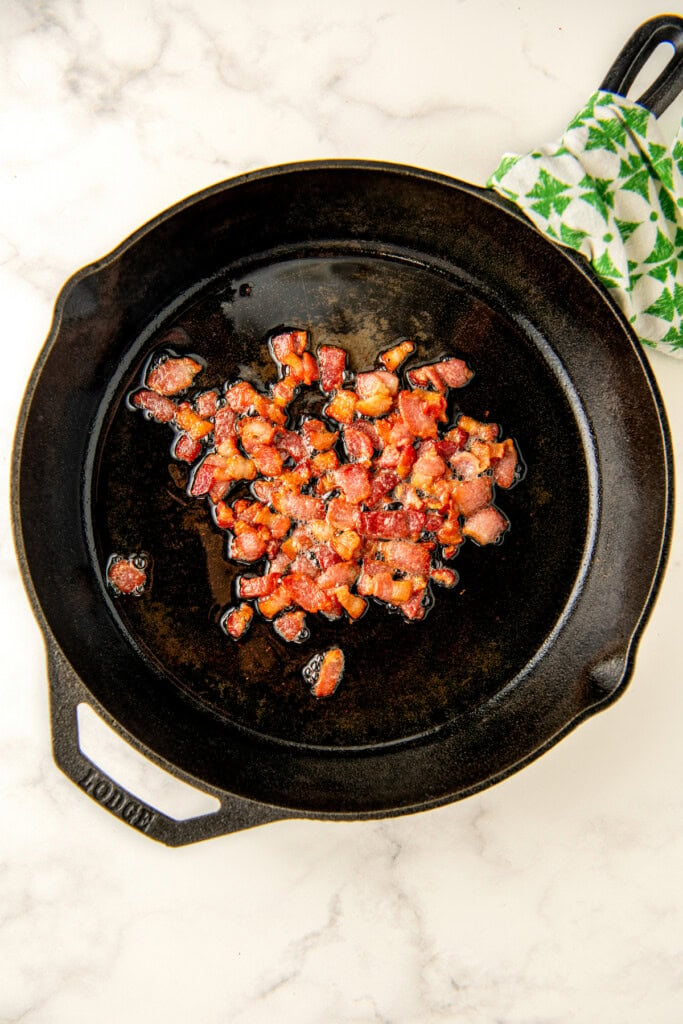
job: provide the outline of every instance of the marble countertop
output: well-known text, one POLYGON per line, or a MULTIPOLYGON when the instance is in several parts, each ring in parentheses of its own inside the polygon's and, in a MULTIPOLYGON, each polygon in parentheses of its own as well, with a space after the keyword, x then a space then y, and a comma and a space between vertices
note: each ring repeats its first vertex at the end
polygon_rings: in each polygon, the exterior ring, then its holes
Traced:
MULTIPOLYGON (((525 770, 489 791, 435 811, 381 822, 281 822, 179 850, 165 849, 112 818, 63 777, 51 759, 43 642, 22 588, 7 516, 0 534, 3 671, 0 686, 0 1021, 4 1024, 120 1024, 124 1022, 431 1024, 678 1024, 683 1018, 683 745, 679 639, 683 538, 676 529, 667 574, 641 645, 631 686, 610 710, 591 719, 525 770)), ((107 252, 136 227, 186 194, 252 168, 308 158, 360 156, 417 165, 483 184, 503 151, 523 151, 557 135, 598 83, 632 29, 660 10, 647 0, 552 1, 350 0, 340 4, 295 0, 120 0, 5 0, 0 11, 0 285, 6 389, 0 413, 2 486, 7 487, 13 429, 26 379, 48 332, 55 297, 68 275, 107 252)), ((107 737, 100 722, 84 715, 81 741, 111 768, 183 813, 193 813, 192 796, 151 776, 107 737)), ((669 413, 676 454, 683 444, 683 363, 656 354, 650 358, 669 413)), ((680 100, 661 120, 672 138, 683 113, 680 100)))

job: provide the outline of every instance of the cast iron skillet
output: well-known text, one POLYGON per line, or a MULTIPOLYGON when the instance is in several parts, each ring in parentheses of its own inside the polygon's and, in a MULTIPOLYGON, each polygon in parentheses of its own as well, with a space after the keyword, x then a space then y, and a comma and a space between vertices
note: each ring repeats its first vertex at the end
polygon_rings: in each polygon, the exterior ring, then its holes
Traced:
MULTIPOLYGON (((638 639, 663 571, 671 524, 672 460, 665 416, 655 383, 630 328, 582 260, 546 242, 512 207, 487 191, 426 171, 379 163, 328 161, 272 168, 220 184, 180 203, 141 229, 109 256, 73 276, 59 296, 52 329, 28 387, 16 439, 12 501, 17 545, 27 588, 47 640, 55 759, 66 774, 108 809, 154 838, 177 845, 285 817, 371 818, 424 809, 467 796, 525 765, 584 718, 616 698, 627 684, 638 639), (347 348, 354 370, 366 368, 400 335, 417 339, 419 362, 452 352, 465 356, 477 375, 457 400, 475 418, 491 412, 517 441, 528 467, 524 481, 498 499, 514 525, 501 546, 462 551, 457 592, 442 591, 424 622, 412 625, 376 606, 353 626, 311 622, 311 640, 299 647, 281 642, 265 622, 255 622, 248 640, 236 646, 218 630, 217 615, 230 600, 234 573, 205 505, 187 497, 179 465, 169 458, 169 432, 131 412, 124 399, 140 378, 145 362, 171 328, 187 331, 186 347, 207 361, 206 385, 243 376, 266 383, 275 375, 263 339, 280 324, 308 327, 316 344, 329 339, 347 348), (101 772, 79 750, 76 711, 80 701, 92 705, 125 739, 157 763, 219 798, 218 813, 179 822, 147 806, 101 772), (152 586, 141 598, 113 599, 102 578, 109 554, 145 550, 152 558, 152 586), (334 699, 315 701, 301 680, 301 667, 313 653, 339 641, 346 652, 347 674, 334 699)), ((640 29, 637 59, 641 64, 662 35, 677 45, 677 85, 650 92, 652 109, 662 110, 680 87, 681 19, 667 18, 640 29)), ((604 85, 617 90, 633 71, 633 40, 604 85)))

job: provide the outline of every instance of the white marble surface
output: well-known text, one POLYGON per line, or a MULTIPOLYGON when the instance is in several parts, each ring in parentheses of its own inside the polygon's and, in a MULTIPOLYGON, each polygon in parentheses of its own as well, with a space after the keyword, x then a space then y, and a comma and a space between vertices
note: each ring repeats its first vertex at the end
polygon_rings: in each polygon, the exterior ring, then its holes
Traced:
MULTIPOLYGON (((0 1021, 39 1024, 150 1022, 217 1024, 380 1022, 387 1024, 679 1024, 683 1017, 683 690, 679 670, 683 538, 677 529, 664 586, 641 645, 633 682, 624 697, 516 777, 469 800, 421 815, 377 823, 284 822, 173 852, 153 843, 108 816, 56 771, 50 753, 43 646, 20 583, 6 514, 0 532, 0 588, 3 665, 0 687, 0 1021)), ((52 304, 66 276, 109 250, 136 226, 187 193, 247 169, 295 159, 357 156, 418 164, 482 184, 503 150, 522 150, 556 135, 596 85, 630 31, 659 9, 647 0, 478 2, 474 0, 345 0, 344 4, 296 0, 118 0, 4 0, 0 7, 0 294, 5 395, 0 412, 2 479, 8 476, 12 431, 25 382, 49 327, 52 304)), ((653 356, 679 456, 683 442, 683 364, 653 356)), ((664 120, 672 136, 683 111, 680 101, 664 120)))

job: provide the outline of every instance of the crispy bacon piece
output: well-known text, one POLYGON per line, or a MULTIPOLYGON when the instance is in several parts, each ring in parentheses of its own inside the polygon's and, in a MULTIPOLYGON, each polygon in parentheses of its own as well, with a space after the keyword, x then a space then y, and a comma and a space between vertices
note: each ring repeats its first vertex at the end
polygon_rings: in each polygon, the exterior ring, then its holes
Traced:
POLYGON ((486 476, 456 483, 453 490, 453 500, 462 516, 469 516, 490 503, 492 496, 491 477, 486 476))
POLYGON ((236 608, 230 609, 223 615, 222 624, 225 631, 232 639, 237 640, 241 638, 250 626, 253 618, 253 608, 244 602, 236 608))
POLYGON ((413 510, 385 510, 363 513, 361 517, 361 531, 364 536, 377 538, 392 539, 418 539, 423 528, 426 516, 424 512, 413 510))
POLYGON ((435 364, 430 364, 407 371, 407 376, 409 383, 414 387, 432 387, 439 392, 446 392, 446 386, 441 377, 435 364))
POLYGON ((337 391, 332 399, 325 408, 324 413, 330 418, 342 424, 351 424, 354 419, 355 411, 358 399, 354 392, 342 389, 337 391))
POLYGON ((147 581, 147 574, 142 564, 136 564, 137 559, 131 558, 126 559, 114 556, 110 561, 107 571, 107 579, 116 594, 137 595, 141 593, 147 581))
POLYGON ((441 379, 448 388, 460 388, 469 382, 473 375, 471 371, 464 360, 452 357, 441 361, 435 365, 441 379))
POLYGON ((183 402, 177 408, 175 417, 177 426, 194 440, 199 440, 209 434, 213 431, 213 424, 208 420, 202 419, 192 408, 189 403, 183 402))
POLYGON ((400 479, 397 473, 389 469, 381 469, 373 475, 371 483, 372 484, 370 496, 368 502, 371 506, 375 506, 379 504, 384 500, 390 497, 394 489, 398 484, 400 479))
POLYGON ((195 398, 195 407, 199 416, 204 419, 212 418, 218 410, 218 393, 215 389, 202 393, 195 398))
POLYGON ((304 440, 309 449, 317 451, 326 451, 335 445, 339 435, 336 431, 334 432, 328 431, 325 425, 321 420, 311 418, 304 421, 302 428, 304 440))
POLYGON ((457 572, 448 568, 436 568, 431 570, 430 575, 431 580, 441 586, 452 588, 457 584, 459 578, 457 572))
POLYGON ((435 545, 433 543, 425 542, 418 543, 409 541, 389 541, 379 543, 379 550, 388 566, 411 574, 428 576, 430 572, 431 560, 431 555, 435 545))
POLYGON ((500 458, 493 462, 493 477, 495 484, 505 489, 511 487, 515 480, 517 466, 518 464, 518 456, 513 439, 508 439, 503 442, 504 452, 500 458))
POLYGON ((311 690, 313 696, 320 698, 329 697, 334 693, 342 679, 345 665, 343 652, 338 648, 332 648, 325 653, 319 665, 314 668, 314 680, 311 690))
POLYGON ((341 348, 323 345, 319 347, 317 354, 320 374, 320 385, 323 391, 328 393, 342 388, 344 380, 344 374, 346 362, 346 352, 341 348))
POLYGON ((176 406, 170 399, 152 390, 143 389, 137 392, 132 399, 132 403, 137 407, 145 411, 151 418, 160 423, 168 423, 174 420, 176 410, 176 406))
POLYGON ((175 459, 193 464, 203 450, 200 441, 194 439, 188 434, 182 431, 178 436, 174 444, 172 453, 175 459))
POLYGON ((282 456, 274 446, 265 444, 261 444, 255 446, 251 452, 251 457, 258 473, 262 474, 265 477, 273 478, 281 475, 283 468, 282 456))
POLYGON ((466 518, 462 530, 463 535, 471 538, 480 545, 486 545, 497 542, 509 526, 509 522, 495 506, 489 505, 466 518))
POLYGON ((169 396, 174 395, 190 387, 195 377, 202 369, 202 364, 189 357, 177 357, 169 356, 157 364, 147 373, 147 387, 163 396, 169 396))
MULTIPOLYGON (((439 417, 438 411, 428 397, 432 393, 419 389, 412 391, 400 391, 398 398, 398 406, 400 414, 407 428, 417 438, 435 438, 439 435, 436 421, 439 417)), ((445 409, 445 400, 443 408, 445 409)))
POLYGON ((457 426, 468 434, 469 438, 489 442, 494 442, 498 439, 499 431, 498 423, 485 423, 477 420, 465 415, 460 415, 457 426))
POLYGON ((275 432, 275 426, 269 421, 259 416, 243 416, 236 422, 237 430, 242 446, 247 454, 251 454, 255 447, 262 445, 268 445, 272 442, 275 432))
POLYGON ((272 502, 277 511, 296 520, 303 521, 314 519, 324 519, 326 512, 324 500, 306 495, 294 493, 290 491, 279 491, 273 495, 272 502))
POLYGON ((315 613, 325 610, 330 607, 331 602, 327 595, 313 579, 299 574, 291 574, 283 578, 282 585, 290 599, 290 603, 297 605, 307 612, 315 613))
POLYGON ((344 446, 347 454, 350 459, 369 465, 372 459, 374 452, 373 442, 366 432, 357 425, 349 425, 344 428, 343 433, 344 446))
POLYGON ((305 613, 302 611, 291 611, 278 615, 273 622, 273 627, 278 634, 284 639, 289 642, 301 642, 308 637, 309 634, 305 624, 305 613))
POLYGON ((346 500, 353 504, 359 504, 367 500, 371 493, 371 483, 369 473, 365 466, 355 463, 346 463, 339 467, 334 473, 335 482, 342 492, 346 500))
POLYGON ((330 540, 330 544, 333 549, 343 560, 348 561, 356 558, 361 548, 361 539, 358 533, 353 530, 345 530, 336 535, 330 540))
POLYGON ((360 596, 351 592, 350 588, 346 585, 342 585, 334 590, 334 594, 342 607, 352 619, 359 619, 367 609, 367 601, 360 596))
POLYGON ((328 501, 326 515, 327 521, 332 528, 340 530, 349 529, 359 530, 361 527, 361 512, 359 507, 339 498, 334 498, 328 501))
POLYGON ((414 341, 406 340, 380 354, 379 359, 385 369, 391 372, 395 371, 415 349, 414 341))
POLYGON ((335 590, 341 586, 351 587, 355 582, 360 572, 360 567, 356 562, 348 561, 338 561, 330 565, 319 576, 317 581, 319 586, 324 590, 335 590))
POLYGON ((246 526, 246 528, 232 538, 230 545, 230 557, 237 561, 252 562, 257 561, 266 554, 267 546, 267 540, 261 531, 252 527, 246 526))
POLYGON ((294 330, 279 334, 272 338, 271 345, 274 357, 279 363, 284 363, 287 357, 293 354, 298 356, 302 356, 307 346, 307 332, 302 330, 294 330))

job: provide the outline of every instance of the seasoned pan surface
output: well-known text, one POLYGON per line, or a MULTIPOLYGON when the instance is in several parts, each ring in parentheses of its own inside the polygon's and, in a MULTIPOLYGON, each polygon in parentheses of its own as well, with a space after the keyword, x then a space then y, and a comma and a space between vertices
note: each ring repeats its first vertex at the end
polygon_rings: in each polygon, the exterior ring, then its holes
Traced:
POLYGON ((379 164, 322 163, 274 170, 226 183, 174 208, 65 288, 49 348, 36 374, 18 440, 17 520, 27 577, 47 630, 95 702, 127 737, 154 756, 209 786, 288 809, 330 815, 390 813, 451 799, 487 784, 538 753, 591 710, 614 698, 626 682, 637 636, 655 591, 667 546, 671 500, 671 462, 665 420, 652 378, 626 324, 603 290, 575 260, 543 240, 504 204, 477 189, 434 175, 379 164), (323 341, 346 347, 354 370, 371 368, 377 353, 403 335, 418 341, 417 362, 452 353, 466 358, 476 377, 456 398, 460 408, 478 418, 491 410, 522 451, 527 475, 498 501, 513 525, 501 546, 465 549, 456 562, 461 581, 454 592, 441 591, 424 622, 409 624, 377 607, 354 625, 312 622, 310 641, 294 648, 279 641, 265 623, 256 622, 246 642, 235 646, 218 630, 217 615, 230 600, 233 571, 204 504, 188 498, 165 431, 131 413, 124 399, 170 328, 184 328, 190 349, 208 363, 202 385, 242 377, 266 384, 275 376, 264 342, 282 324, 310 329, 314 347, 323 341), (143 598, 114 601, 102 582, 107 557, 118 550, 146 550, 152 557, 153 586, 143 598), (302 683, 301 668, 314 651, 339 642, 348 656, 345 680, 334 700, 316 702, 302 683), (60 479, 61 487, 45 492, 45 479, 60 479))

